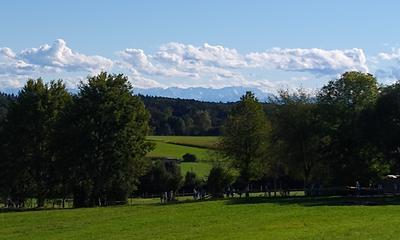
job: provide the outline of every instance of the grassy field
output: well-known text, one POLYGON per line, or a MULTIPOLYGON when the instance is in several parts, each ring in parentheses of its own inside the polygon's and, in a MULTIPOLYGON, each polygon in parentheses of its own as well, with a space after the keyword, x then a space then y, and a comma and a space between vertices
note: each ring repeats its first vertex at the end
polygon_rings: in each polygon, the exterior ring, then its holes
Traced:
POLYGON ((212 149, 213 147, 214 149, 218 139, 218 137, 214 136, 150 136, 146 139, 150 140, 169 143, 174 144, 190 146, 208 148, 212 149))
POLYGON ((185 175, 187 171, 193 171, 200 177, 205 177, 209 172, 212 166, 210 160, 211 160, 218 137, 210 136, 199 136, 201 137, 193 136, 150 136, 146 139, 155 143, 156 145, 154 150, 147 155, 149 157, 163 157, 181 159, 184 154, 189 153, 194 154, 198 158, 198 162, 194 163, 180 163, 182 174, 185 175))
POLYGON ((164 205, 147 203, 139 205, 102 208, 62 210, 0 213, 0 239, 100 239, 273 239, 326 239, 398 239, 400 234, 400 203, 399 199, 330 198, 312 199, 298 197, 296 198, 280 199, 251 198, 247 200, 241 199, 194 202, 164 205))
POLYGON ((150 152, 147 156, 150 157, 166 157, 171 158, 182 159, 183 154, 190 153, 195 154, 197 158, 201 161, 206 161, 210 159, 209 156, 209 149, 194 147, 178 145, 164 142, 154 141, 156 145, 154 150, 150 152))
POLYGON ((212 164, 210 163, 204 162, 192 163, 186 162, 180 163, 182 175, 189 171, 195 172, 198 177, 202 178, 208 175, 212 167, 212 164))

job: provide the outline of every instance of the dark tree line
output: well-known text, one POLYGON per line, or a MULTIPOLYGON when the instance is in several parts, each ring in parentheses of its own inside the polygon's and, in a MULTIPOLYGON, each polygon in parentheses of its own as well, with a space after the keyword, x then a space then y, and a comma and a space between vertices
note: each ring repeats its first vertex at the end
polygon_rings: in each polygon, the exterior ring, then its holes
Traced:
POLYGON ((256 99, 252 93, 247 93, 236 106, 232 109, 226 122, 220 144, 222 155, 226 157, 231 166, 237 169, 245 183, 267 179, 276 179, 284 175, 303 180, 306 192, 315 183, 327 186, 354 186, 356 180, 366 187, 372 185, 388 174, 400 174, 399 162, 400 152, 400 139, 398 138, 400 129, 400 83, 388 86, 379 86, 375 77, 369 74, 357 72, 346 72, 338 79, 329 82, 319 90, 316 96, 312 96, 303 90, 293 92, 281 90, 278 96, 262 109, 262 104, 256 99))
POLYGON ((102 73, 96 76, 88 78, 86 83, 81 83, 77 95, 71 95, 66 89, 62 81, 55 81, 45 84, 41 79, 29 80, 13 101, 9 103, 6 116, 2 121, 0 149, 1 153, 0 170, 0 193, 5 203, 20 206, 24 204, 26 198, 33 197, 37 200, 37 206, 42 207, 47 199, 57 198, 61 199, 72 198, 75 207, 102 205, 118 202, 125 202, 127 198, 136 188, 138 179, 145 171, 144 155, 152 148, 151 144, 144 140, 149 131, 148 121, 149 115, 140 99, 132 94, 132 87, 125 76, 102 73))
POLYGON ((1 122, 6 118, 8 110, 10 104, 15 98, 15 96, 6 94, 0 92, 0 122, 1 122))
POLYGON ((176 99, 161 97, 140 96, 151 115, 151 120, 152 134, 157 135, 188 135, 192 136, 203 135, 205 136, 210 135, 220 135, 221 131, 221 127, 227 116, 232 106, 232 103, 223 103, 203 102, 194 100, 176 99))

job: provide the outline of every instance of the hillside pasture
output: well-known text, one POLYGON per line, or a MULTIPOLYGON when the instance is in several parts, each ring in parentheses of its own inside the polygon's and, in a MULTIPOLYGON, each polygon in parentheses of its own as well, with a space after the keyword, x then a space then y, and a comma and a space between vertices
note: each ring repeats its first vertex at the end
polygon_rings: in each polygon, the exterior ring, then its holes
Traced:
POLYGON ((150 136, 146 139, 154 143, 155 143, 155 149, 146 155, 147 157, 154 158, 165 158, 182 159, 183 154, 189 153, 193 154, 197 157, 198 161, 196 162, 184 162, 180 163, 182 175, 185 175, 187 171, 192 171, 196 173, 199 177, 203 178, 207 176, 212 166, 212 161, 215 154, 215 150, 214 149, 219 137, 211 136, 150 136))

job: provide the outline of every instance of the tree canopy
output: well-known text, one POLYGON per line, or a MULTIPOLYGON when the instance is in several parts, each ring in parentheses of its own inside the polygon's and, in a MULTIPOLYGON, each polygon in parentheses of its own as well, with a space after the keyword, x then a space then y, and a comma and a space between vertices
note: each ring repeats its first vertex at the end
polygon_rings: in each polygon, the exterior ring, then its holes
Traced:
POLYGON ((247 92, 241 99, 232 109, 224 126, 223 133, 220 140, 220 149, 223 155, 230 159, 232 166, 236 168, 245 182, 248 183, 251 178, 259 176, 262 172, 263 161, 265 161, 267 157, 265 154, 268 146, 268 135, 270 130, 270 126, 262 106, 252 92, 247 92))

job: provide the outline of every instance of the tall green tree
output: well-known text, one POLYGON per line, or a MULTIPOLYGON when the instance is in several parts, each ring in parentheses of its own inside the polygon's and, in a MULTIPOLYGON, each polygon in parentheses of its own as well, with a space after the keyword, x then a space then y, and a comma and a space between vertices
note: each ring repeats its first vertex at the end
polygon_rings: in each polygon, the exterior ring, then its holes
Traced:
MULTIPOLYGON (((236 168, 239 172, 241 178, 247 185, 252 178, 259 178, 262 173, 262 167, 265 160, 267 159, 266 152, 268 145, 268 140, 270 129, 270 124, 266 117, 263 107, 253 93, 247 92, 233 108, 224 126, 223 133, 220 139, 220 150, 223 155, 231 161, 232 166, 236 168)), ((248 197, 248 190, 246 194, 248 197)))
POLYGON ((145 167, 144 157, 152 148, 152 144, 144 140, 149 131, 149 115, 140 99, 132 93, 133 88, 124 75, 114 75, 103 72, 96 76, 89 77, 86 83, 81 83, 78 93, 71 108, 66 134, 66 138, 70 139, 70 145, 66 146, 70 153, 68 161, 71 171, 74 199, 74 203, 76 207, 84 206, 109 204, 113 202, 124 202, 136 187, 138 178, 144 173, 145 167))
POLYGON ((358 72, 346 72, 338 79, 330 82, 321 89, 317 97, 318 106, 323 126, 325 132, 323 138, 325 145, 322 151, 329 167, 330 175, 334 183, 342 185, 345 184, 353 184, 357 180, 361 181, 365 184, 368 183, 372 173, 370 168, 371 164, 371 157, 362 141, 359 121, 361 113, 375 104, 378 94, 378 87, 376 78, 370 74, 358 72))
POLYGON ((368 116, 367 120, 369 121, 368 127, 369 131, 373 131, 373 134, 368 137, 374 145, 378 147, 385 157, 386 162, 390 168, 390 174, 400 174, 400 143, 399 139, 400 133, 400 81, 392 85, 387 86, 382 89, 372 114, 368 116))
POLYGON ((66 103, 71 101, 71 96, 66 90, 64 84, 60 81, 53 81, 46 85, 40 78, 36 80, 29 80, 19 93, 16 101, 11 104, 9 111, 4 135, 7 137, 7 151, 6 158, 7 172, 11 175, 5 178, 10 180, 7 185, 11 190, 9 194, 25 192, 32 195, 37 198, 38 207, 42 207, 46 198, 50 195, 56 184, 55 155, 51 148, 51 142, 54 135, 55 126, 66 103))
POLYGON ((301 89, 292 93, 287 90, 283 90, 279 92, 279 96, 274 100, 274 110, 272 116, 272 144, 275 148, 273 152, 278 155, 274 159, 282 160, 292 176, 297 176, 303 178, 305 191, 308 187, 311 180, 317 178, 317 173, 321 173, 321 157, 319 153, 320 133, 320 127, 315 103, 310 94, 301 89))

